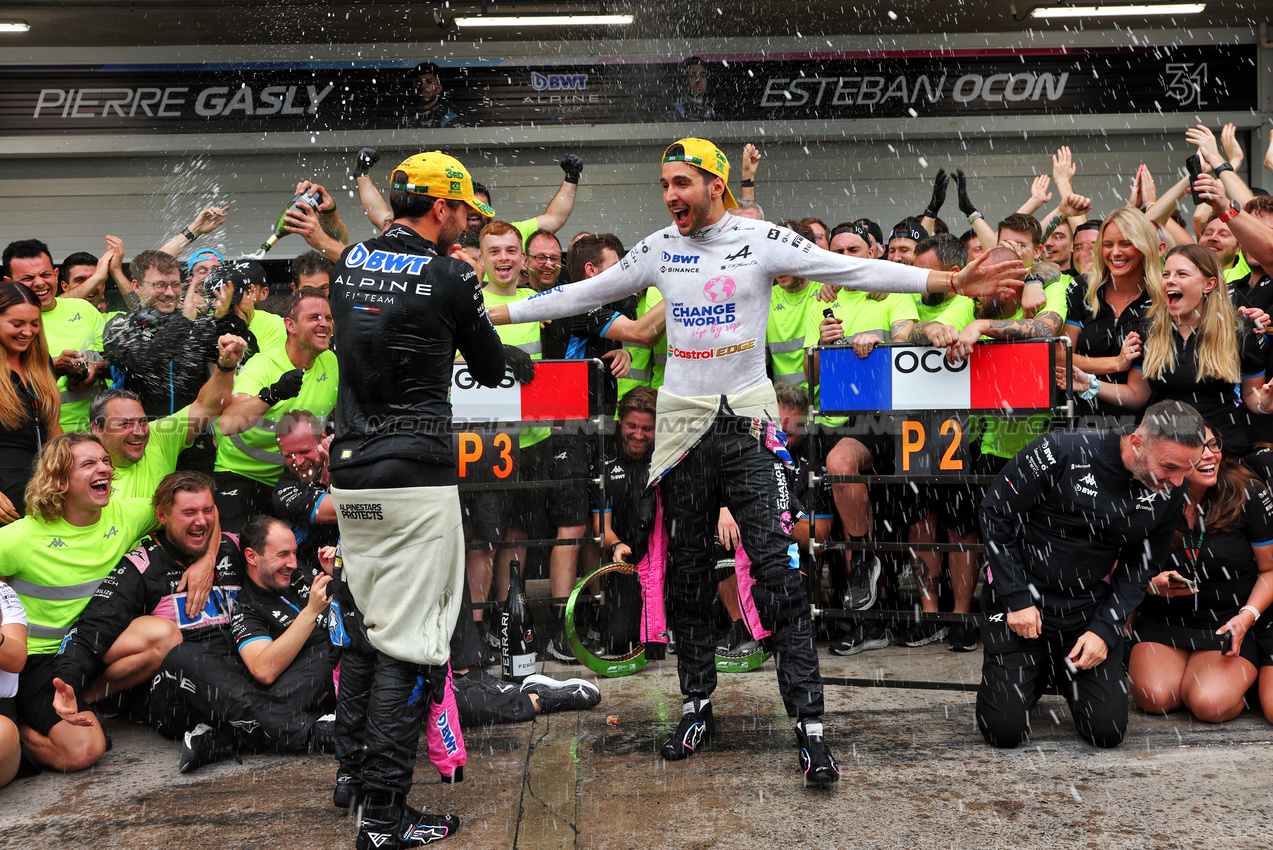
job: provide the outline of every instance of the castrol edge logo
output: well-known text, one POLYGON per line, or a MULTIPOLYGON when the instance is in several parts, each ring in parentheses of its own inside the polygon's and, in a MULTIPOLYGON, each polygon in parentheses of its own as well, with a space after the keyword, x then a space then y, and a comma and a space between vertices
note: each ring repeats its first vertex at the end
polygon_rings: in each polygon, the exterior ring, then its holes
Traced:
POLYGON ((712 349, 682 349, 670 345, 668 349, 668 355, 675 358, 693 360, 701 360, 727 356, 753 349, 757 340, 753 338, 742 342, 712 349))

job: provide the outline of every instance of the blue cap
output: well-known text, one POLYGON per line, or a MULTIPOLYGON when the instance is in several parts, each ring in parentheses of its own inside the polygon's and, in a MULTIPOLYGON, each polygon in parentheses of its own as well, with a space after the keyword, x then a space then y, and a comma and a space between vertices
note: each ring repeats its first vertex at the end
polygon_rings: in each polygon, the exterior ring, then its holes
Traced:
POLYGON ((198 262, 211 256, 215 256, 220 263, 224 265, 226 261, 220 252, 211 248, 203 248, 192 254, 188 261, 187 270, 188 275, 193 273, 193 268, 198 262))

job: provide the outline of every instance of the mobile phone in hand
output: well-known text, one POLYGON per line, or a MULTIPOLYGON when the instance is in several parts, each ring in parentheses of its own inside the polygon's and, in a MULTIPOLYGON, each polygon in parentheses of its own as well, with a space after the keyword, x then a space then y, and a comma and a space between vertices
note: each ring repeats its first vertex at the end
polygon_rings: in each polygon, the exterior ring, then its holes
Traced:
POLYGON ((1186 160, 1186 166, 1189 176, 1190 184, 1189 189, 1194 205, 1199 205, 1203 202, 1194 188, 1194 184, 1198 177, 1203 173, 1201 160, 1199 155, 1195 153, 1189 156, 1186 160))
POLYGON ((1198 588, 1198 582, 1196 576, 1192 576, 1183 574, 1178 571, 1174 571, 1168 577, 1168 581, 1169 585, 1177 587, 1184 587, 1196 591, 1198 588))
POLYGON ((1233 642, 1233 636, 1231 631, 1227 630, 1220 634, 1221 649, 1219 650, 1224 654, 1226 654, 1232 650, 1233 642))

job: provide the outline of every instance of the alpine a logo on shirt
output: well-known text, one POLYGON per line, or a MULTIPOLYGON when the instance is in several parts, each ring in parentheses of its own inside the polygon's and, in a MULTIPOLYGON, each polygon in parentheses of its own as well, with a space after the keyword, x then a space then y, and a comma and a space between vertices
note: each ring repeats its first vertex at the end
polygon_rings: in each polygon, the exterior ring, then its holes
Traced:
POLYGON ((1140 510, 1155 511, 1154 503, 1160 496, 1165 499, 1168 498, 1167 494, 1150 491, 1137 496, 1136 509, 1140 510))
POLYGON ((419 274, 424 266, 431 262, 431 257, 413 254, 407 254, 377 250, 368 251, 364 244, 359 243, 350 251, 345 260, 345 265, 350 268, 359 268, 369 271, 385 272, 393 274, 402 273, 419 274))
POLYGON ((754 338, 740 343, 712 349, 697 350, 691 349, 683 349, 668 345, 668 356, 682 359, 697 360, 710 359, 727 356, 754 348, 756 340, 754 338))

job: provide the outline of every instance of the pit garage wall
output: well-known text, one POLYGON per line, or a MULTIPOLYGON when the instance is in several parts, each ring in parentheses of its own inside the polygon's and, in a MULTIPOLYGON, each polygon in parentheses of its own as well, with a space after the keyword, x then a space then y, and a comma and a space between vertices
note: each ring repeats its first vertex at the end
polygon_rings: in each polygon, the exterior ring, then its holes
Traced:
MULTIPOLYGON (((744 143, 756 143, 764 153, 756 194, 770 220, 815 215, 830 223, 866 215, 888 226, 906 214, 918 214, 928 201, 931 175, 940 167, 966 170, 973 199, 991 220, 1012 211, 1028 196, 1031 178, 1050 171, 1050 154, 1063 143, 1073 147, 1080 169, 1076 190, 1093 196, 1098 212, 1121 205, 1137 165, 1146 162, 1163 190, 1176 179, 1188 151, 1183 128, 1199 120, 1217 129, 1225 120, 1237 123, 1248 160, 1244 177, 1273 191, 1273 176, 1260 168, 1273 109, 1273 49, 1259 47, 1257 110, 1240 114, 1170 113, 997 117, 955 115, 932 118, 650 124, 205 135, 59 135, 6 138, 0 145, 0 244, 33 236, 49 242, 56 260, 75 250, 101 251, 105 232, 124 238, 128 256, 161 243, 210 202, 231 202, 230 223, 204 242, 234 254, 250 253, 260 244, 299 179, 317 179, 333 191, 356 240, 374 234, 360 208, 347 172, 352 151, 369 144, 383 151, 374 179, 384 188, 389 167, 418 150, 441 148, 460 157, 479 180, 491 186, 498 216, 515 220, 541 213, 562 179, 556 162, 564 153, 579 152, 587 163, 566 237, 582 230, 609 230, 629 244, 668 221, 657 196, 658 156, 665 144, 684 135, 707 135, 736 162, 744 143)), ((547 49, 563 58, 649 53, 663 55, 809 51, 808 40, 756 43, 585 43, 474 45, 326 46, 278 48, 270 60, 368 58, 457 60, 496 55, 540 60, 547 49)), ((1187 33, 1170 31, 1084 33, 1067 39, 1070 47, 1259 43, 1254 29, 1187 33)), ((827 50, 1036 47, 1057 42, 1002 36, 824 39, 827 50)), ((0 51, 0 66, 136 62, 132 51, 0 51)), ((252 48, 166 48, 145 53, 148 62, 249 61, 261 58, 252 48)), ((271 259, 291 257, 305 249, 298 237, 288 237, 271 252, 271 259)), ((964 228, 952 189, 943 215, 957 233, 964 228)))

